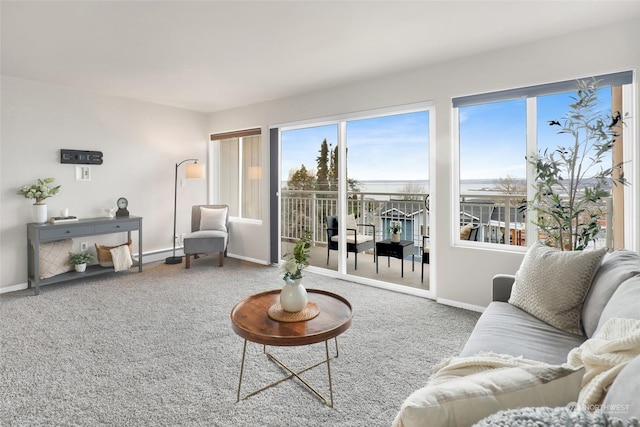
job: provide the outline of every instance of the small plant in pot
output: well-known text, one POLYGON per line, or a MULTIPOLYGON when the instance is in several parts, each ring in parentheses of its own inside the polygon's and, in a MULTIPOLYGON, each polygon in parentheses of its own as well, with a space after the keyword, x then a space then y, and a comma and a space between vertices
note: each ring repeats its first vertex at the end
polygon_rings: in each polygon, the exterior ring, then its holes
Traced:
POLYGON ((389 226, 388 229, 391 234, 391 241, 395 243, 399 242, 400 240, 400 234, 402 231, 402 226, 401 222, 397 221, 392 221, 389 226))
POLYGON ((77 272, 84 272, 86 269, 87 263, 91 260, 93 256, 89 252, 85 251, 80 251, 82 252, 70 253, 69 258, 69 262, 74 265, 77 272))

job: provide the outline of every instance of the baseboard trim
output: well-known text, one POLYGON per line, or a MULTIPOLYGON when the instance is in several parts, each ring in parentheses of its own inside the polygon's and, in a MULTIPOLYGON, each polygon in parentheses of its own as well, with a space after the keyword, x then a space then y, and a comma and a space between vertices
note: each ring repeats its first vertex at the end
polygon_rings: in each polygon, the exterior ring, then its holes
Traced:
POLYGON ((441 304, 464 309, 468 310, 482 313, 486 307, 479 306, 460 302, 441 298, 437 298, 436 301, 441 304))
MULTIPOLYGON (((160 250, 149 252, 145 252, 142 257, 143 261, 143 265, 151 263, 165 260, 168 256, 173 255, 173 248, 170 249, 160 250)), ((28 283, 26 282, 0 288, 0 294, 23 290, 28 288, 28 283)), ((258 259, 232 254, 227 254, 228 257, 254 263, 264 265, 271 265, 271 263, 258 259)), ((184 256, 183 249, 181 248, 176 248, 176 256, 184 256)), ((134 254, 133 257, 137 259, 139 254, 134 254)))

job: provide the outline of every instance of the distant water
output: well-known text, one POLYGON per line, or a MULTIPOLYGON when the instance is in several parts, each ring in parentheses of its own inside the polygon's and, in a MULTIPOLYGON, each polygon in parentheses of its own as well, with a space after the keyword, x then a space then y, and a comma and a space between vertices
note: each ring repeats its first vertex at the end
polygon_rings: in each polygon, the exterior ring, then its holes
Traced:
MULTIPOLYGON (((370 181, 358 181, 358 187, 361 193, 400 193, 407 192, 407 189, 411 189, 411 192, 418 193, 430 193, 430 189, 429 180, 372 180, 370 181)), ((498 179, 491 179, 487 180, 461 180, 461 193, 466 194, 479 194, 486 195, 501 194, 500 190, 496 190, 498 179)), ((286 181, 281 184, 286 187, 286 181)))
MULTIPOLYGON (((430 186, 428 180, 410 181, 396 180, 398 181, 381 180, 379 181, 359 181, 359 187, 361 192, 387 193, 398 193, 407 192, 406 189, 411 189, 411 192, 424 193, 430 193, 430 186)), ((461 193, 496 194, 502 194, 497 188, 497 179, 489 180, 461 180, 461 193)))

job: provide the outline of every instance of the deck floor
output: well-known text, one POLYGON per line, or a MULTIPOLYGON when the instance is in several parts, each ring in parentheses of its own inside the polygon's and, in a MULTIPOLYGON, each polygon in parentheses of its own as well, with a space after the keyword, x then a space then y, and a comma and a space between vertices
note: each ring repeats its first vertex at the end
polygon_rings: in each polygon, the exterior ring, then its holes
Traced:
MULTIPOLYGON (((379 257, 380 263, 377 274, 373 253, 358 253, 358 267, 356 271, 354 267, 355 261, 355 257, 353 253, 349 253, 347 260, 347 273, 355 276, 373 279, 420 289, 429 290, 429 265, 424 263, 424 282, 421 281, 421 259, 419 255, 415 256, 413 272, 410 257, 404 260, 404 277, 401 277, 401 260, 395 258, 379 257)), ((329 262, 327 265, 327 247, 318 245, 311 248, 309 262, 313 266, 337 271, 338 255, 338 251, 331 250, 329 256, 329 262)), ((282 253, 292 252, 294 243, 282 242, 282 253)))

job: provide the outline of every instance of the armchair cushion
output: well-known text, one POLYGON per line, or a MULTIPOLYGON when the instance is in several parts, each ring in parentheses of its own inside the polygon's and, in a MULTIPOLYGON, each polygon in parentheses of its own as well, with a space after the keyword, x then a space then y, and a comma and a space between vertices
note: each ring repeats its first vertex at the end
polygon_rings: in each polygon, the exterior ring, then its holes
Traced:
MULTIPOLYGON (((368 235, 356 234, 358 235, 351 234, 346 236, 346 242, 349 244, 355 244, 357 239, 357 244, 368 242, 373 240, 373 236, 368 235)), ((336 235, 331 238, 331 241, 336 242, 338 242, 340 236, 336 235)))
POLYGON ((467 224, 460 228, 460 239, 463 240, 469 240, 470 234, 473 227, 473 225, 471 224, 467 224))
POLYGON ((218 231, 227 232, 226 222, 227 214, 227 208, 212 208, 200 207, 201 218, 200 219, 200 230, 214 230, 218 231))

